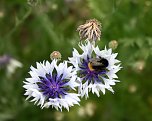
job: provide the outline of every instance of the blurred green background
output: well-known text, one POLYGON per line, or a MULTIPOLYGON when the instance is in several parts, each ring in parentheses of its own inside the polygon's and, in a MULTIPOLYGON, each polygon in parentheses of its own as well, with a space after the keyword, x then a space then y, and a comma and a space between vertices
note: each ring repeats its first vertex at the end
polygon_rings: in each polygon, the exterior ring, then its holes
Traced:
POLYGON ((36 2, 29 2, 26 0, 0 0, 0 77, 0 121, 80 121, 139 121, 152 121, 152 42, 152 0, 33 0, 36 2), (119 52, 118 59, 122 61, 123 69, 118 74, 120 82, 114 85, 115 95, 108 91, 107 90, 105 95, 101 94, 99 98, 95 95, 91 94, 89 100, 82 99, 81 106, 75 106, 71 108, 69 113, 65 110, 61 113, 51 108, 42 110, 37 106, 25 100, 23 85, 23 81, 29 76, 28 72, 31 65, 35 66, 36 61, 50 60, 49 56, 52 51, 57 50, 61 52, 63 61, 72 55, 73 47, 78 48, 79 37, 76 28, 87 20, 87 19, 97 18, 102 24, 102 35, 101 40, 98 44, 102 50, 106 44, 107 48, 110 41, 115 40, 118 42, 118 47, 113 52, 119 52), (10 72, 8 68, 10 67, 10 58, 18 60, 22 64, 22 68, 18 68, 10 72))

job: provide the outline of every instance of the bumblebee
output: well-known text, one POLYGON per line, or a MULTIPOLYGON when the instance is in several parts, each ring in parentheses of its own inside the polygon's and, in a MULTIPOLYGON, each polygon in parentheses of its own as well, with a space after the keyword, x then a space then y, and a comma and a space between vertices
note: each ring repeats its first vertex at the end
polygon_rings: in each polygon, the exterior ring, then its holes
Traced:
POLYGON ((89 61, 88 66, 91 71, 101 71, 106 69, 107 66, 108 68, 109 63, 107 59, 100 57, 98 58, 91 58, 89 61))

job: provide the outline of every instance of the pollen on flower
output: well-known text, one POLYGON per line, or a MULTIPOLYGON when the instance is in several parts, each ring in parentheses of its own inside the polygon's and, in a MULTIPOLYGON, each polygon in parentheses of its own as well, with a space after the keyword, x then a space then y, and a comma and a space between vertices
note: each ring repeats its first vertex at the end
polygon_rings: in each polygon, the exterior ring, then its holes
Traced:
POLYGON ((51 60, 57 59, 55 60, 61 60, 61 53, 58 51, 53 51, 50 55, 51 60))
POLYGON ((86 39, 92 42, 93 41, 100 40, 101 32, 100 27, 101 29, 101 25, 100 22, 99 22, 95 19, 90 19, 92 20, 87 20, 85 24, 80 25, 77 29, 78 32, 79 30, 79 35, 81 40, 84 39, 86 39))

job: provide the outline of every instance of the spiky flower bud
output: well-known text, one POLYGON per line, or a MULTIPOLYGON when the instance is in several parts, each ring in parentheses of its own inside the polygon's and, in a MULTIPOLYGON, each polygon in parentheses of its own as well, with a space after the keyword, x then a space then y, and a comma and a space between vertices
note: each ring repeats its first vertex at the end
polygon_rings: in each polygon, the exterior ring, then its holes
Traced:
POLYGON ((89 19, 91 20, 87 20, 85 24, 80 25, 77 29, 78 32, 79 30, 79 35, 81 40, 84 39, 88 40, 92 42, 93 41, 100 40, 101 32, 100 27, 101 29, 101 25, 100 22, 99 22, 95 19, 89 19))
POLYGON ((53 51, 50 55, 50 59, 52 60, 56 59, 57 60, 61 60, 61 53, 58 51, 53 51))
POLYGON ((118 42, 115 40, 113 40, 109 42, 109 48, 112 48, 114 51, 118 46, 118 42))

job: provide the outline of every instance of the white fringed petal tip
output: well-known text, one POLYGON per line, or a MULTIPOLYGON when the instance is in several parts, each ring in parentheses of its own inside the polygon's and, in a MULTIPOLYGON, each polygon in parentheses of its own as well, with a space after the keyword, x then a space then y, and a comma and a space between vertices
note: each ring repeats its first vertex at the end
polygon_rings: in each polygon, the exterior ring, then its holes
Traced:
POLYGON ((35 104, 40 105, 41 108, 48 108, 51 106, 62 111, 62 108, 66 108, 69 112, 69 107, 74 106, 74 104, 79 104, 80 99, 79 98, 79 94, 73 93, 68 92, 76 89, 74 88, 80 85, 75 81, 76 79, 76 73, 73 69, 72 66, 68 67, 66 61, 57 65, 57 61, 53 60, 51 63, 47 61, 42 63, 36 63, 37 67, 38 68, 33 68, 35 67, 31 66, 31 71, 28 73, 32 76, 30 78, 26 78, 26 81, 24 81, 24 85, 23 86, 25 89, 25 94, 27 97, 27 99, 32 98, 31 102, 35 102, 35 104))
POLYGON ((112 85, 115 85, 115 83, 120 81, 116 79, 118 78, 116 74, 121 68, 120 65, 120 61, 116 59, 117 53, 112 53, 112 49, 107 49, 106 46, 104 50, 100 50, 98 46, 94 46, 89 42, 85 43, 87 44, 83 44, 79 45, 83 52, 80 55, 76 49, 74 49, 73 53, 73 57, 69 58, 70 64, 71 62, 77 72, 77 74, 80 86, 78 87, 78 91, 82 98, 83 97, 85 96, 87 98, 89 97, 88 92, 90 92, 90 90, 93 94, 95 93, 98 97, 100 96, 99 92, 102 91, 104 95, 106 89, 114 93, 114 90, 112 89, 112 85), (108 63, 107 67, 99 71, 93 70, 88 66, 89 63, 91 58, 104 58, 108 63))

